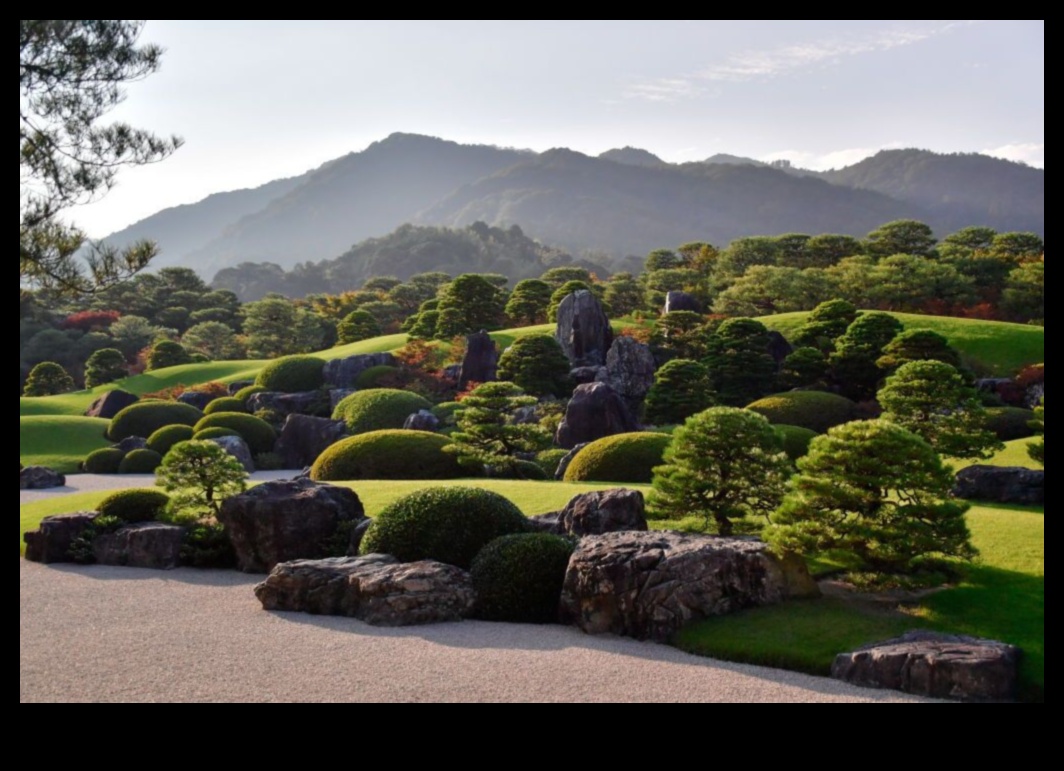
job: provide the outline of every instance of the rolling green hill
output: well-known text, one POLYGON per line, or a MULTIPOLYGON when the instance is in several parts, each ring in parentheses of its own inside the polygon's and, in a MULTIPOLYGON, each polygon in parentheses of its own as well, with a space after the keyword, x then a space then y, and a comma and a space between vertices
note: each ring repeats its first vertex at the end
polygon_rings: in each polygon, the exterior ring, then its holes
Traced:
POLYGON ((44 466, 65 474, 75 473, 80 462, 93 451, 111 446, 104 434, 110 421, 82 417, 64 416, 32 416, 20 418, 20 463, 25 466, 44 466))

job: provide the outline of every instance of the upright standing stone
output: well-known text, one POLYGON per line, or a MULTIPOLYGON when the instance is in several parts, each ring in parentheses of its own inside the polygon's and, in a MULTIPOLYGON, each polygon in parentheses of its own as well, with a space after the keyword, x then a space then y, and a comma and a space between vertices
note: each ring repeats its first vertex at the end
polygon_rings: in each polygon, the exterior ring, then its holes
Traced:
POLYGON ((459 390, 466 390, 470 383, 487 383, 496 381, 499 355, 495 342, 485 330, 467 337, 467 349, 459 376, 459 390))
POLYGON ((774 360, 777 366, 777 370, 781 370, 785 361, 794 351, 793 347, 782 334, 776 331, 770 331, 768 352, 774 360))
POLYGON ((122 410, 137 403, 140 399, 136 395, 120 390, 116 390, 104 394, 96 399, 86 413, 86 417, 111 420, 122 410))
POLYGON ((582 290, 565 298, 559 307, 556 338, 569 359, 573 367, 599 367, 606 365, 606 358, 613 341, 613 334, 609 320, 597 298, 590 291, 582 290))
POLYGON ((702 314, 703 310, 701 303, 693 296, 685 292, 679 291, 672 291, 667 294, 666 303, 664 310, 665 314, 682 311, 691 312, 702 314))
POLYGON ((607 356, 605 381, 625 400, 633 414, 639 414, 639 410, 654 383, 656 370, 656 363, 650 348, 629 337, 623 336, 617 338, 611 347, 607 356))
POLYGON ((280 456, 284 468, 300 470, 312 465, 323 452, 343 438, 346 433, 346 424, 342 421, 337 421, 300 415, 292 415, 287 418, 274 451, 280 456))
POLYGON ((359 378, 365 371, 378 366, 395 366, 396 361, 393 355, 389 353, 381 353, 377 354, 362 355, 341 359, 331 360, 324 365, 323 372, 326 386, 331 389, 354 389, 359 378))
POLYGON ((590 443, 609 436, 639 431, 639 425, 624 400, 606 383, 593 383, 578 387, 567 408, 566 415, 557 432, 556 439, 558 446, 564 449, 572 449, 581 443, 590 443))

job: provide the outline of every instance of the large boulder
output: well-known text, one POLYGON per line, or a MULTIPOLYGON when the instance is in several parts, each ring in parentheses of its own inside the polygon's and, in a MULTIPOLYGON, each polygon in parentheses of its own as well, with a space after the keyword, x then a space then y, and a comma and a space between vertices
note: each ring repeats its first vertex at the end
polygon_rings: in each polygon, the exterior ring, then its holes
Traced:
POLYGON ((571 370, 569 376, 571 382, 574 387, 588 384, 596 382, 606 382, 608 377, 608 372, 604 366, 588 366, 584 367, 578 367, 571 370))
POLYGON ((563 300, 558 310, 556 338, 574 367, 597 366, 605 366, 608 351, 613 343, 613 335, 610 322, 599 301, 590 291, 583 290, 570 295, 563 300))
POLYGON ((307 478, 262 484, 226 501, 218 518, 226 528, 236 553, 239 569, 247 573, 268 573, 278 564, 297 560, 318 559, 327 556, 328 543, 336 538, 344 526, 354 528, 365 519, 364 509, 357 495, 349 489, 313 482, 307 478))
POLYGON ((721 538, 666 532, 646 533, 628 532, 586 537, 579 542, 568 568, 561 604, 563 618, 590 634, 609 634, 665 642, 684 627, 698 621, 751 608, 776 604, 793 597, 814 596, 819 592, 802 559, 779 559, 765 543, 753 539, 721 538))
POLYGON ((839 655, 832 666, 832 678, 860 687, 893 690, 924 697, 974 702, 998 702, 1015 700, 1017 694, 1018 674, 1021 650, 999 642, 967 637, 947 635, 920 631, 907 634, 900 638, 865 647, 855 652, 839 655))
POLYGON ((275 449, 276 454, 280 456, 284 469, 303 469, 311 466, 324 451, 342 439, 346 433, 345 422, 299 415, 291 415, 286 420, 275 449))
POLYGON ((330 414, 334 414, 339 404, 349 396, 357 392, 355 389, 332 389, 328 391, 330 404, 330 414))
POLYGON ((607 355, 605 382, 611 386, 627 403, 633 414, 637 414, 655 381, 656 363, 651 348, 629 337, 623 335, 615 340, 607 355))
POLYGON ((782 334, 776 331, 769 331, 769 341, 768 352, 775 362, 778 370, 781 369, 785 361, 794 351, 793 347, 782 334))
POLYGON ((403 429, 410 431, 417 431, 429 433, 434 433, 438 431, 440 426, 440 421, 430 412, 426 410, 422 410, 417 413, 411 415, 405 422, 403 429))
POLYGON ((327 408, 324 394, 318 391, 294 393, 263 392, 252 395, 247 401, 248 411, 254 415, 262 411, 272 412, 282 418, 286 418, 291 415, 303 415, 324 412, 327 408))
POLYGON ((692 295, 688 293, 680 291, 672 291, 667 294, 664 312, 666 314, 683 311, 701 314, 703 310, 702 304, 692 295))
POLYGON ((210 441, 223 449, 228 454, 240 462, 246 472, 250 474, 255 473, 256 469, 250 448, 244 439, 238 436, 226 436, 208 440, 210 441))
POLYGON ((396 366, 396 361, 393 355, 389 353, 372 354, 355 356, 343 359, 336 359, 326 363, 323 370, 326 386, 331 389, 355 389, 358 379, 363 373, 372 368, 382 366, 396 366))
POLYGON ((235 381, 229 384, 227 389, 229 396, 234 396, 246 388, 248 388, 256 385, 255 380, 238 380, 240 381, 235 381))
POLYGON ((577 387, 567 408, 565 417, 557 432, 556 442, 562 449, 572 449, 579 444, 590 443, 608 436, 639 431, 639 425, 624 399, 606 383, 594 383, 577 387))
POLYGON ((299 612, 317 615, 349 617, 379 627, 400 627, 460 621, 471 616, 475 602, 475 594, 469 574, 457 568, 435 562, 400 563, 393 556, 371 555, 367 557, 296 562, 278 565, 266 581, 256 588, 255 594, 267 611, 299 612))
POLYGON ((39 466, 32 466, 20 470, 20 490, 44 490, 57 488, 65 486, 66 482, 65 476, 48 468, 39 466))
POLYGON ((497 347, 494 341, 485 330, 467 337, 467 348, 458 378, 459 390, 465 391, 471 383, 487 383, 496 381, 499 356, 497 347))
POLYGON ((532 523, 537 530, 555 535, 580 537, 620 532, 648 532, 644 495, 640 491, 616 489, 585 494, 575 497, 562 512, 533 518, 532 523))
POLYGON ((185 533, 184 528, 155 522, 128 525, 114 532, 98 536, 93 543, 93 549, 97 564, 101 565, 158 570, 172 570, 180 567, 181 550, 185 533))
POLYGON ((957 474, 953 494, 957 498, 1006 504, 1035 506, 1044 505, 1044 472, 1029 469, 986 466, 974 466, 963 470, 957 474))
POLYGON ((563 481, 569 468, 576 457, 582 450, 589 446, 590 442, 575 445, 561 460, 555 474, 555 481, 563 481))
POLYGON ((41 522, 37 531, 28 532, 23 536, 26 547, 26 559, 31 562, 46 564, 56 564, 70 562, 69 552, 73 544, 94 521, 99 515, 95 512, 88 512, 46 518, 41 522))
POLYGON ((115 390, 102 395, 94 401, 85 414, 86 417, 110 420, 124 409, 138 402, 139 396, 120 390, 115 390))
POLYGON ((216 398, 206 393, 187 391, 176 398, 177 402, 191 406, 203 412, 211 402, 216 398))

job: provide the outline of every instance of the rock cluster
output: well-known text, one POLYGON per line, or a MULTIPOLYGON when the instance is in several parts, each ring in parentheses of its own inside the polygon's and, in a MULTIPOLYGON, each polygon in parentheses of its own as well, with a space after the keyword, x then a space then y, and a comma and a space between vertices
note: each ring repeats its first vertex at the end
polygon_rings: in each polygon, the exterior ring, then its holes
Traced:
POLYGON ((583 290, 570 295, 563 300, 558 311, 556 338, 574 368, 581 367, 600 367, 606 365, 606 357, 614 339, 610 322, 599 301, 590 291, 583 290))
POLYGON ((593 383, 577 387, 567 408, 565 417, 558 429, 555 442, 564 449, 571 449, 580 444, 590 443, 609 436, 637 431, 639 426, 625 400, 606 383, 593 383))
POLYGON ((287 418, 274 450, 281 459, 282 466, 287 469, 303 469, 311 466, 324 451, 342 439, 346 433, 346 426, 344 422, 301 415, 292 415, 287 418))
POLYGON ((326 386, 331 389, 355 389, 359 377, 367 370, 380 366, 396 366, 396 361, 393 355, 389 353, 378 353, 333 360, 326 363, 323 370, 326 386))
POLYGON ((1012 468, 985 466, 973 466, 958 472, 953 492, 955 497, 971 500, 1029 506, 1044 505, 1044 471, 1040 471, 1022 468, 1012 468))

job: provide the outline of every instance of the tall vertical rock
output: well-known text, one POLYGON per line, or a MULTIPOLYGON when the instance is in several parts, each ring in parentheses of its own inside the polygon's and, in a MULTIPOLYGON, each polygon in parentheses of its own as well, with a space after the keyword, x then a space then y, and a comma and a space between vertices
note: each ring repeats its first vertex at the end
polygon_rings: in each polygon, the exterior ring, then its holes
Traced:
POLYGON ((467 337, 467 350, 461 369, 459 377, 459 384, 460 390, 465 390, 470 383, 488 383, 496 380, 499 355, 495 342, 485 330, 467 337))
POLYGON ((578 387, 567 408, 566 415, 557 432, 556 443, 564 449, 572 449, 580 444, 593 442, 609 436, 639 431, 639 426, 624 400, 606 383, 593 383, 578 387))
POLYGON ((641 406, 654 383, 656 363, 650 348, 629 337, 617 337, 609 350, 606 363, 606 383, 624 399, 633 415, 639 415, 641 406))
POLYGON ((566 297, 559 307, 556 338, 569 359, 573 367, 599 367, 605 365, 608 352, 613 342, 613 335, 609 320, 597 298, 589 291, 583 290, 566 297))

